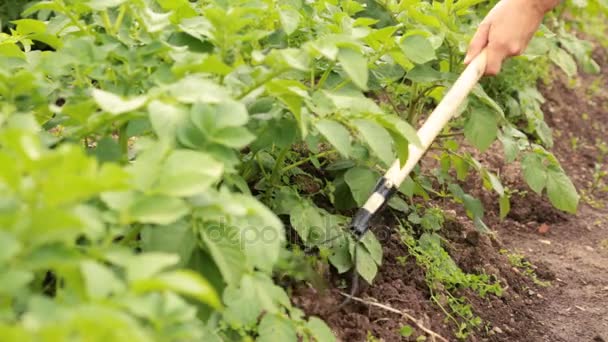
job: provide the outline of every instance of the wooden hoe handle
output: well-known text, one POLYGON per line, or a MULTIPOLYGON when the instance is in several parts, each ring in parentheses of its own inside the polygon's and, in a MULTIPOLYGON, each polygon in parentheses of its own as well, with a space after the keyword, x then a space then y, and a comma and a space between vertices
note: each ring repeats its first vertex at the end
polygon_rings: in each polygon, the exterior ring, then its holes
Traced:
POLYGON ((363 236, 368 229, 370 221, 374 216, 397 190, 401 184, 413 169, 433 142, 437 136, 443 129, 483 75, 487 65, 487 53, 485 48, 465 69, 424 123, 417 133, 421 144, 416 145, 410 141, 408 159, 403 165, 398 158, 379 181, 372 194, 363 207, 358 210, 351 224, 351 231, 359 238, 363 236))

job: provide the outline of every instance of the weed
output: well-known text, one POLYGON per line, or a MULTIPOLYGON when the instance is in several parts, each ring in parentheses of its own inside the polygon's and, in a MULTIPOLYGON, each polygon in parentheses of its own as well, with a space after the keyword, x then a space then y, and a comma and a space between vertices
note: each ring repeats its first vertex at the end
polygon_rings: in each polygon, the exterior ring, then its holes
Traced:
POLYGON ((381 342, 381 339, 375 337, 371 331, 368 331, 366 337, 366 342, 381 342))
POLYGON ((579 138, 577 137, 572 136, 570 139, 571 150, 576 151, 578 149, 579 145, 579 138))
POLYGON ((532 263, 526 259, 524 255, 509 251, 505 249, 501 249, 500 253, 506 256, 510 264, 523 272, 523 274, 530 278, 535 284, 542 287, 546 287, 551 286, 551 282, 547 281, 543 281, 539 279, 535 271, 536 267, 532 263))
POLYGON ((461 289, 471 289, 483 298, 489 294, 501 296, 503 290, 499 283, 490 276, 483 274, 468 274, 463 272, 454 262, 449 255, 441 245, 439 236, 434 233, 424 233, 417 241, 405 229, 401 227, 400 231, 401 239, 407 247, 409 252, 416 260, 417 264, 425 270, 426 281, 431 294, 431 300, 446 314, 446 320, 451 320, 458 329, 455 333, 458 338, 465 339, 477 328, 482 324, 482 320, 474 314, 470 305, 465 298, 456 295, 461 289))

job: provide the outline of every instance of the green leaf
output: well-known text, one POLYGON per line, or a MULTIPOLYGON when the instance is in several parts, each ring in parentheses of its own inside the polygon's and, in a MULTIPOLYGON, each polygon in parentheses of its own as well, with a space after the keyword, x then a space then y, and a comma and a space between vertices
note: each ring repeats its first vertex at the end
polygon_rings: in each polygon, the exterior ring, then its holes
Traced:
POLYGON ((548 178, 546 167, 544 166, 542 157, 537 154, 533 153, 529 153, 524 156, 521 165, 524 177, 526 181, 530 188, 538 194, 541 194, 547 183, 547 176, 548 178))
POLYGON ((343 156, 348 157, 351 153, 352 146, 351 145, 351 139, 349 131, 343 126, 339 123, 335 121, 326 119, 322 119, 316 123, 316 127, 319 131, 343 156))
POLYGON ((538 136, 545 145, 545 146, 550 147, 549 148, 553 146, 553 140, 552 133, 551 129, 544 120, 540 119, 533 119, 534 125, 536 132, 538 136))
POLYGON ((153 130, 160 139, 170 141, 174 141, 175 139, 177 128, 185 122, 187 118, 185 110, 175 105, 170 105, 160 101, 154 100, 148 106, 149 117, 153 130))
POLYGON ((424 37, 420 35, 410 35, 403 40, 400 45, 401 49, 408 59, 417 64, 423 64, 435 59, 436 59, 435 51, 429 40, 424 37))
POLYGON ((55 11, 61 13, 62 9, 62 7, 54 1, 40 1, 30 6, 24 10, 21 15, 25 17, 25 16, 29 16, 36 12, 44 10, 55 11))
POLYGON ((122 152, 120 147, 118 143, 113 138, 109 137, 105 137, 98 141, 95 150, 95 154, 98 160, 103 163, 106 162, 119 162, 122 158, 122 152))
POLYGON ((556 208, 573 214, 577 213, 577 209, 580 198, 574 185, 568 177, 562 170, 550 167, 547 173, 547 193, 551 202, 556 208))
POLYGON ((375 120, 389 131, 389 133, 394 133, 404 138, 408 142, 413 144, 418 147, 421 147, 421 142, 418 136, 417 132, 411 125, 395 116, 384 115, 386 116, 377 117, 375 120))
POLYGON ((230 99, 229 91, 216 83, 199 75, 191 75, 184 78, 171 86, 169 90, 171 95, 175 97, 179 101, 186 103, 195 103, 199 102, 204 103, 219 103, 230 99))
POLYGON ((219 129, 230 127, 243 126, 248 122, 249 118, 247 109, 243 103, 232 100, 227 100, 215 105, 204 103, 197 103, 193 105, 190 115, 192 121, 203 133, 210 134, 219 129))
POLYGON ((485 176, 489 182, 492 188, 499 196, 503 196, 505 192, 502 184, 497 176, 491 172, 484 169, 484 172, 483 172, 485 176))
POLYGON ((132 288, 138 292, 161 291, 169 290, 185 296, 191 297, 214 308, 219 309, 222 305, 214 288, 198 273, 188 270, 180 270, 161 274, 153 278, 137 281, 132 284, 132 288))
POLYGON ((431 83, 436 82, 442 80, 443 76, 441 72, 438 71, 427 65, 417 65, 411 70, 406 74, 406 78, 414 82, 419 83, 431 83))
POLYGON ((160 178, 155 191, 170 196, 192 196, 204 192, 221 179, 223 171, 223 164, 206 153, 187 150, 179 150, 173 152, 166 160, 160 172, 160 178))
POLYGON ((409 157, 409 143, 403 136, 398 134, 393 131, 389 131, 390 135, 392 136, 396 152, 397 152, 397 157, 399 161, 401 167, 403 167, 407 161, 409 157))
POLYGON ((279 258, 281 248, 285 240, 284 231, 282 223, 278 217, 264 205, 256 199, 250 196, 240 195, 233 195, 233 200, 245 208, 247 215, 239 218, 237 225, 239 226, 242 246, 247 256, 248 261, 259 270, 270 272, 279 258))
POLYGON ((324 232, 323 218, 320 214, 318 209, 310 205, 302 206, 301 205, 291 209, 293 210, 290 215, 290 222, 292 226, 300 236, 304 242, 308 242, 309 235, 312 230, 323 230, 324 232))
POLYGON ((329 115, 335 111, 335 109, 342 109, 349 115, 359 113, 368 115, 371 114, 384 114, 383 110, 371 99, 367 97, 360 91, 345 87, 337 91, 325 91, 313 93, 313 101, 318 101, 314 104, 319 106, 314 109, 324 113, 324 116, 329 115), (327 100, 331 100, 331 103, 327 103, 327 100), (335 108, 331 107, 332 102, 335 108))
POLYGON ((376 263, 367 250, 362 246, 362 245, 358 244, 354 247, 357 248, 356 255, 356 268, 358 273, 365 279, 368 284, 372 284, 373 280, 377 273, 378 268, 376 263))
POLYGON ((378 265, 382 265, 382 259, 383 253, 382 246, 374 234, 370 231, 366 234, 365 234, 361 240, 361 242, 365 247, 374 261, 378 265))
POLYGON ((128 0, 90 0, 86 3, 90 8, 94 10, 101 11, 109 8, 116 7, 126 2, 128 0))
POLYGON ((367 60, 362 54, 351 49, 345 48, 347 49, 340 49, 338 56, 338 60, 344 70, 348 75, 356 86, 363 90, 367 90, 368 76, 368 71, 367 60))
POLYGON ((116 274, 109 268, 95 261, 86 260, 81 263, 80 269, 85 280, 87 294, 93 299, 99 299, 106 298, 113 294, 116 295, 125 290, 125 286, 122 280, 118 278, 116 274))
POLYGON ((483 152, 493 143, 497 136, 498 131, 496 115, 484 108, 477 108, 472 111, 470 116, 465 125, 464 129, 465 137, 476 147, 483 152))
POLYGON ((392 139, 389 133, 381 126, 374 121, 362 119, 353 121, 354 124, 361 134, 364 140, 384 164, 388 166, 393 162, 394 156, 391 143, 392 139))
POLYGON ((486 0, 458 0, 454 5, 453 9, 456 11, 462 11, 471 8, 476 5, 483 2, 488 1, 486 0))
POLYGON ((26 59, 26 54, 22 51, 20 47, 15 44, 11 43, 3 43, 5 44, 0 44, 0 56, 4 57, 26 59))
POLYGON ((251 133, 247 128, 243 127, 227 127, 214 132, 213 135, 212 140, 217 143, 231 148, 240 149, 245 147, 249 144, 255 140, 256 136, 251 133))
POLYGON ((554 63, 564 71, 568 77, 572 77, 577 74, 577 66, 575 61, 573 57, 564 50, 560 48, 555 48, 548 54, 550 59, 554 63))
POLYGON ((409 325, 406 325, 402 326, 399 332, 402 337, 409 337, 414 333, 414 329, 409 325))
POLYGON ((469 163, 463 158, 461 158, 457 156, 452 156, 451 159, 451 163, 454 168, 456 171, 457 175, 457 179, 460 181, 464 181, 468 175, 469 169, 469 163))
POLYGON ((309 71, 310 60, 309 56, 301 51, 300 49, 292 48, 285 48, 287 49, 274 50, 273 52, 278 59, 278 66, 283 65, 296 70, 303 71, 309 71))
POLYGON ((145 96, 141 96, 130 98, 124 98, 109 92, 98 89, 93 89, 92 94, 93 98, 101 109, 106 112, 115 115, 131 112, 144 106, 149 99, 145 96))
POLYGON ((34 280, 34 274, 28 271, 23 270, 7 269, 0 273, 0 281, 2 285, 0 288, 0 294, 5 295, 11 296, 16 294, 24 290, 28 285, 28 284, 34 280))
POLYGON ((258 320, 264 309, 268 309, 269 312, 277 312, 275 304, 272 300, 268 301, 257 297, 257 295, 260 291, 267 299, 267 296, 263 290, 259 291, 256 287, 259 285, 254 278, 246 274, 242 278, 241 283, 229 286, 223 291, 223 300, 226 305, 226 309, 223 313, 223 320, 229 324, 234 325, 241 325, 245 326, 257 324, 258 320), (266 307, 262 308, 264 304, 266 307), (240 285, 238 288, 236 285, 240 285))
POLYGON ((293 342, 297 342, 298 338, 294 327, 292 321, 278 315, 266 314, 262 319, 258 328, 258 335, 257 342, 272 342, 276 341, 293 342))
POLYGON ((245 274, 242 279, 238 287, 234 286, 230 286, 224 291, 223 298, 227 306, 223 316, 228 323, 248 326, 256 324, 263 312, 267 315, 272 315, 281 312, 280 307, 290 307, 289 299, 284 290, 280 287, 274 284, 272 280, 269 276, 257 272, 253 274, 245 274))
POLYGON ((152 277, 168 267, 177 264, 179 260, 179 255, 174 254, 155 252, 149 252, 132 256, 125 260, 124 263, 126 269, 126 273, 128 281, 131 282, 152 277))
POLYGON ((309 318, 308 322, 306 322, 306 327, 310 332, 311 337, 318 342, 335 342, 336 338, 331 330, 324 321, 314 316, 309 318))
POLYGON ((241 247, 239 239, 239 231, 235 228, 230 226, 225 223, 210 223, 205 227, 201 228, 199 232, 203 243, 219 269, 226 283, 230 285, 239 283, 243 274, 250 269, 244 253, 241 247))
POLYGON ((300 13, 296 10, 290 7, 289 7, 279 9, 279 17, 283 28, 288 35, 290 35, 297 30, 300 23, 301 19, 300 13))
POLYGON ((506 162, 511 163, 516 159, 520 151, 519 149, 518 142, 513 137, 506 134, 499 134, 498 137, 503 146, 504 153, 506 162))
POLYGON ((349 241, 345 238, 339 238, 333 245, 331 249, 331 253, 329 257, 330 262, 337 270, 341 274, 346 272, 354 266, 353 262, 352 257, 349 250, 349 241))
POLYGON ((153 33, 162 31, 168 27, 171 24, 169 19, 171 15, 171 12, 165 13, 159 13, 154 11, 148 7, 144 7, 144 9, 139 11, 139 16, 142 20, 145 27, 148 32, 153 33))
POLYGON ((344 179, 351 190, 352 195, 358 205, 361 206, 365 203, 371 194, 374 187, 378 181, 379 175, 375 172, 369 169, 361 167, 350 168, 345 174, 344 179))
POLYGON ((510 199, 508 195, 502 195, 499 200, 500 218, 503 219, 507 216, 510 211, 511 207, 510 203, 510 199))
POLYGON ((24 36, 34 34, 41 33, 45 33, 47 27, 45 23, 41 21, 32 19, 22 19, 18 20, 15 20, 11 22, 16 25, 16 30, 19 34, 24 36))
POLYGON ((158 195, 151 196, 144 196, 137 199, 130 208, 129 212, 132 219, 141 223, 147 223, 165 225, 175 222, 184 216, 189 213, 189 209, 184 201, 176 198, 158 195))
POLYGON ((416 184, 410 176, 409 176, 405 178, 405 179, 402 183, 399 188, 399 192, 400 192, 410 198, 414 195, 416 184))
POLYGON ((479 100, 484 104, 495 111, 497 113, 498 113, 503 119, 505 115, 503 110, 501 106, 493 99, 488 95, 480 84, 476 84, 472 91, 472 94, 476 96, 478 100, 479 100))
POLYGON ((141 232, 141 247, 144 252, 161 252, 178 254, 180 258, 180 262, 176 266, 182 267, 186 265, 190 259, 193 251, 197 245, 197 240, 190 225, 183 220, 168 226, 146 227, 141 232))
POLYGON ((137 155, 136 161, 127 168, 131 176, 131 180, 136 190, 144 191, 148 191, 157 183, 162 163, 169 152, 169 144, 159 142, 147 146, 147 148, 137 155))
POLYGON ((388 201, 388 206, 393 209, 404 213, 408 213, 409 211, 409 207, 407 203, 401 198, 397 196, 392 196, 388 201))
POLYGON ((0 265, 7 261, 13 257, 20 251, 22 247, 20 242, 13 235, 9 233, 4 231, 0 231, 0 265))

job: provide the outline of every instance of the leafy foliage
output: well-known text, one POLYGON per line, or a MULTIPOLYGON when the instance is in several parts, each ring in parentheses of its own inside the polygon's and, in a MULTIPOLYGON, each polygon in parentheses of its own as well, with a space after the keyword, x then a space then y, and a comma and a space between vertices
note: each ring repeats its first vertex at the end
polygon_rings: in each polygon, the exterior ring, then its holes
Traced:
MULTIPOLYGON (((5 32, 0 34, 0 258, 2 285, 0 292, 0 340, 39 340, 51 335, 56 339, 169 340, 267 339, 332 341, 332 332, 320 319, 306 316, 291 304, 286 292, 272 278, 280 269, 297 278, 301 268, 284 264, 300 257, 296 244, 317 249, 340 274, 354 268, 370 284, 382 262, 381 245, 371 233, 358 244, 345 231, 347 210, 362 204, 380 173, 397 157, 405 162, 409 144, 420 144, 413 127, 456 78, 468 38, 487 7, 476 1, 386 1, 384 7, 373 1, 281 1, 51 0, 28 3, 20 17, 10 1, 0 11, 5 32), (286 222, 298 236, 287 240, 286 222)), ((412 197, 440 194, 464 205, 479 229, 486 230, 481 203, 457 186, 474 170, 500 197, 501 211, 508 212, 510 198, 497 177, 468 154, 460 154, 453 133, 463 132, 468 141, 483 151, 499 138, 509 162, 524 156, 524 175, 537 193, 546 188, 549 198, 560 210, 575 211, 579 196, 557 162, 541 145, 551 146, 551 134, 539 111, 542 98, 533 86, 543 72, 530 73, 520 65, 533 60, 540 67, 551 60, 571 75, 576 71, 575 60, 593 68, 588 47, 559 27, 556 34, 544 27, 527 54, 507 68, 506 75, 479 86, 439 144, 441 168, 428 174, 418 170, 389 204, 394 211, 410 213, 412 197)), ((433 216, 410 217, 410 221, 438 231, 442 223, 433 216)))

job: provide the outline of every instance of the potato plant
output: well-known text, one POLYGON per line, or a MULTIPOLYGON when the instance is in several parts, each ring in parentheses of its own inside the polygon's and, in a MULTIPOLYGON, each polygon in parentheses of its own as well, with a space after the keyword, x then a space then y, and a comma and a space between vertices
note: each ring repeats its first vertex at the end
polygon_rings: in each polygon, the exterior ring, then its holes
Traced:
MULTIPOLYGON (((86 340, 144 341, 151 340, 334 340, 331 331, 321 319, 307 316, 291 304, 287 291, 275 281, 278 273, 301 279, 311 272, 301 249, 314 250, 341 274, 353 268, 370 284, 383 260, 380 242, 370 233, 357 245, 345 229, 353 209, 364 202, 378 177, 395 158, 407 159, 407 144, 418 143, 415 128, 458 75, 468 39, 489 5, 482 0, 406 1, 142 0, 53 0, 28 3, 16 20, 14 5, 3 16, 0 38, 0 339, 25 341, 86 340)), ((459 134, 482 152, 499 139, 508 162, 521 160, 525 179, 535 192, 545 192, 557 208, 574 213, 578 202, 577 192, 553 155, 544 148, 552 145, 551 131, 543 119, 535 83, 552 60, 570 76, 576 73, 575 57, 585 68, 596 68, 586 45, 564 30, 559 20, 541 30, 526 55, 509 63, 504 76, 480 84, 437 144, 438 170, 417 170, 389 205, 399 215, 412 212, 414 197, 442 196, 462 203, 479 230, 489 231, 483 222, 483 205, 458 185, 468 177, 481 177, 488 190, 498 193, 502 216, 509 211, 509 193, 497 176, 460 148, 459 134)))

